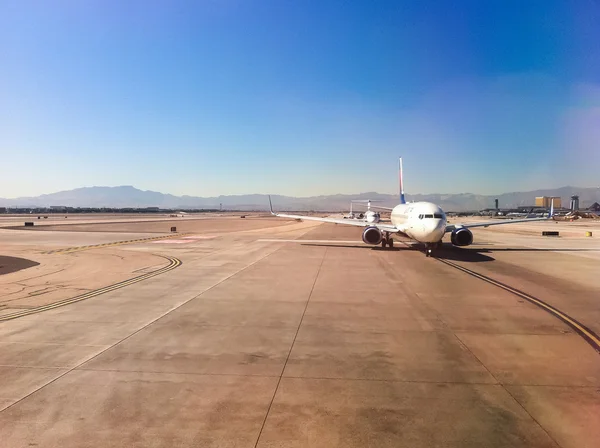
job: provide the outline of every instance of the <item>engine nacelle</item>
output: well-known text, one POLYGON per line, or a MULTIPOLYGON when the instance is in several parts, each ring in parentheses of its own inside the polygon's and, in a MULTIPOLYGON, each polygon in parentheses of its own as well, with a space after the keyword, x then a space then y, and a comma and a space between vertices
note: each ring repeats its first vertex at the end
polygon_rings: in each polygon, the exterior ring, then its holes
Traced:
POLYGON ((454 230, 451 234, 451 241, 453 245, 458 246, 467 246, 472 244, 473 240, 473 235, 471 231, 465 228, 460 228, 454 230))
POLYGON ((382 232, 376 227, 368 227, 363 231, 362 238, 364 243, 372 245, 376 245, 380 244, 383 238, 382 232))
POLYGON ((372 211, 367 211, 365 215, 366 221, 369 223, 378 223, 380 220, 380 214, 376 212, 372 211))

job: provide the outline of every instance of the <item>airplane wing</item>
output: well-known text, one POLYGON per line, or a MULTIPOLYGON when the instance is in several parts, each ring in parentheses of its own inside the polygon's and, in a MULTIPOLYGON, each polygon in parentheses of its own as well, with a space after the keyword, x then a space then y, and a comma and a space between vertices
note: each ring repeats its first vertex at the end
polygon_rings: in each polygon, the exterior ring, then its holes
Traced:
POLYGON ((274 212, 272 207, 271 198, 269 197, 271 215, 279 217, 321 222, 355 226, 360 227, 376 227, 383 231, 393 233, 402 233, 402 229, 399 229, 392 225, 388 225, 379 223, 371 223, 361 220, 325 218, 308 216, 276 213, 274 212))
POLYGON ((486 227, 498 225, 512 224, 528 222, 542 221, 546 221, 552 219, 554 212, 553 204, 552 203, 550 212, 547 217, 537 218, 514 219, 510 220, 499 220, 495 222, 485 222, 468 224, 459 224, 447 225, 445 231, 446 233, 451 232, 459 228, 465 228, 486 227))
POLYGON ((379 209, 388 211, 392 211, 394 209, 390 207, 378 206, 370 204, 372 205, 370 207, 373 209, 379 209))

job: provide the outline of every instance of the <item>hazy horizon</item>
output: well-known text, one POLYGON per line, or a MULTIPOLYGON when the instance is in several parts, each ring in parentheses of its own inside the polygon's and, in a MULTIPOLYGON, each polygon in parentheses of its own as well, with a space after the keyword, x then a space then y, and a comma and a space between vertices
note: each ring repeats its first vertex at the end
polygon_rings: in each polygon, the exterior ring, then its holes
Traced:
MULTIPOLYGON (((0 196, 0 199, 11 199, 9 200, 28 198, 36 198, 42 196, 71 192, 77 190, 101 188, 132 188, 139 191, 163 194, 164 195, 200 197, 239 196, 265 195, 280 196, 286 196, 300 199, 310 197, 344 195, 342 196, 353 195, 359 196, 370 193, 380 195, 398 196, 397 192, 388 192, 369 190, 358 192, 342 193, 320 194, 305 196, 292 196, 283 194, 276 192, 252 192, 209 195, 204 194, 192 195, 180 195, 165 191, 138 188, 133 185, 116 185, 112 186, 106 185, 94 185, 78 187, 72 189, 55 191, 29 196, 17 196, 13 197, 5 196, 0 196)), ((455 195, 468 194, 484 196, 497 196, 515 193, 527 193, 542 190, 555 190, 569 188, 585 190, 590 189, 596 189, 600 190, 599 186, 586 186, 564 185, 559 187, 541 187, 534 190, 511 191, 499 192, 488 194, 471 191, 458 192, 450 193, 441 191, 425 192, 406 192, 406 196, 416 195, 455 195)))
POLYGON ((308 1, 141 2, 16 2, 0 5, 0 147, 3 171, 0 177, 0 198, 29 197, 91 185, 135 185, 141 189, 195 197, 268 192, 297 197, 374 191, 396 194, 398 155, 404 159, 406 193, 451 194, 466 192, 485 195, 598 183, 600 147, 600 4, 591 2, 492 0, 486 2, 308 1))

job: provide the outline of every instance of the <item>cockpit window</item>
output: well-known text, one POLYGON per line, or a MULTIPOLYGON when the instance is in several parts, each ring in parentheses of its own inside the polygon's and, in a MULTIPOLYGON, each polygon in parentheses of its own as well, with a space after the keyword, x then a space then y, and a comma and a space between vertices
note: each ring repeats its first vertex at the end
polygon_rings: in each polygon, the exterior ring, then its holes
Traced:
POLYGON ((423 219, 423 216, 425 216, 421 214, 417 217, 419 217, 419 219, 423 219))
POLYGON ((435 217, 431 214, 425 214, 424 217, 427 218, 432 218, 435 217))
POLYGON ((434 216, 434 218, 438 219, 442 219, 442 214, 438 213, 435 213, 434 216))

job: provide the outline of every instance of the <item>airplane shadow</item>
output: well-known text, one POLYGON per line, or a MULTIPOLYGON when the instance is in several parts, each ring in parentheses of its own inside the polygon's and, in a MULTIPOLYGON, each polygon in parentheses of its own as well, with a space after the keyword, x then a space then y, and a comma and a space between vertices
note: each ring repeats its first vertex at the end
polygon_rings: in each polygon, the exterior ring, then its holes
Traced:
MULTIPOLYGON (((456 248, 452 246, 449 246, 436 250, 434 257, 447 260, 469 262, 482 262, 493 261, 494 258, 481 254, 481 250, 456 248)), ((398 246, 398 244, 392 248, 383 248, 379 246, 354 245, 338 244, 331 244, 307 243, 302 246, 330 247, 334 248, 336 247, 375 251, 390 252, 398 252, 419 251, 423 252, 423 246, 418 244, 414 244, 398 246)))
MULTIPOLYGON (((477 263, 493 261, 496 259, 483 253, 491 253, 488 249, 461 248, 448 244, 443 244, 442 246, 434 251, 434 258, 436 258, 451 261, 456 261, 472 263, 477 263)), ((424 251, 424 245, 419 243, 405 241, 403 244, 407 245, 407 249, 410 250, 424 251)))
POLYGON ((495 252, 569 252, 592 251, 598 251, 598 249, 576 249, 528 248, 466 248, 455 247, 451 245, 444 245, 435 252, 435 257, 451 261, 476 262, 486 262, 496 260, 492 257, 495 252))
POLYGON ((477 249, 459 248, 451 246, 444 246, 435 251, 434 256, 436 258, 451 261, 456 261, 476 263, 493 261, 496 259, 483 253, 489 253, 488 249, 477 249))
MULTIPOLYGON (((473 263, 489 262, 496 260, 491 255, 495 252, 569 252, 598 251, 598 249, 583 249, 567 248, 563 249, 541 248, 465 248, 455 247, 449 244, 445 244, 434 252, 434 257, 445 260, 473 263)), ((383 248, 379 246, 354 245, 329 243, 325 244, 313 243, 305 243, 304 246, 330 247, 336 247, 376 251, 389 252, 423 251, 425 247, 416 243, 404 243, 405 245, 396 246, 392 248, 383 248)))
POLYGON ((600 252, 600 249, 590 248, 493 248, 487 249, 475 249, 481 252, 600 252))
POLYGON ((318 247, 345 248, 358 249, 376 251, 383 251, 387 252, 400 251, 407 251, 412 249, 408 247, 398 247, 396 246, 392 248, 383 248, 379 246, 375 246, 357 245, 337 244, 333 243, 324 244, 312 243, 305 243, 301 246, 314 246, 318 247))

